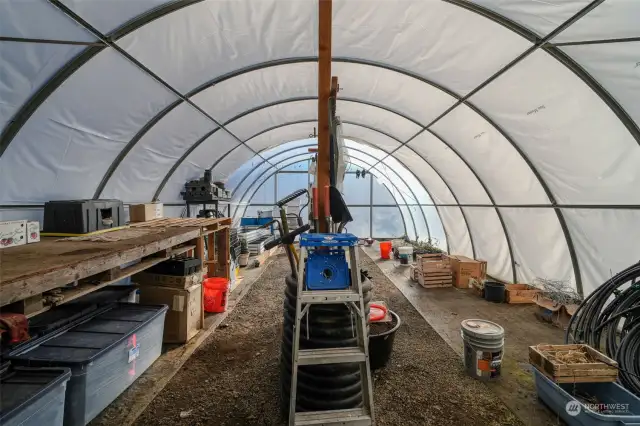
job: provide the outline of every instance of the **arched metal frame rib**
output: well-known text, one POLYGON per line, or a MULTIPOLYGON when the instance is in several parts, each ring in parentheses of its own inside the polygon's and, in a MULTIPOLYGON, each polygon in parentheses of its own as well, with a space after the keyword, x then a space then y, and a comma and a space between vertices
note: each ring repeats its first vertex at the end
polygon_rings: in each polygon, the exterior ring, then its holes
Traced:
MULTIPOLYGON (((212 130, 196 141, 183 155, 169 171, 160 184, 152 199, 157 201, 161 192, 171 176, 179 166, 191 153, 198 146, 215 133, 217 129, 212 130)), ((256 111, 273 106, 285 103, 316 99, 315 97, 297 97, 273 102, 250 109, 228 120, 225 124, 229 124, 238 119, 256 111)), ((421 125, 419 122, 393 109, 371 102, 350 98, 340 98, 339 101, 352 102, 359 103, 379 108, 397 115, 417 125, 421 125)), ((289 125, 317 121, 314 119, 287 123, 264 129, 248 138, 244 141, 247 143, 254 138, 275 129, 289 125)), ((411 147, 407 146, 413 153, 427 163, 436 173, 445 184, 458 204, 459 200, 440 172, 432 165, 420 154, 411 147)), ((381 134, 390 138, 399 143, 403 142, 395 137, 377 129, 358 123, 343 120, 344 123, 363 127, 381 134)), ((461 211, 471 240, 472 255, 476 257, 476 251, 475 246, 466 215, 461 207, 461 211)), ((218 158, 209 169, 212 170, 230 154, 242 145, 237 145, 218 158)), ((422 182, 409 168, 405 166, 412 174, 418 182, 422 182)), ((425 186, 425 189, 433 201, 433 198, 425 186)), ((425 223, 427 223, 426 217, 422 211, 425 223)), ((442 141, 445 145, 450 146, 447 142, 442 141)), ((438 139, 443 140, 436 135, 438 139)))
MULTIPOLYGON (((0 158, 19 131, 44 101, 76 71, 91 59, 108 46, 102 44, 86 48, 63 66, 37 91, 21 107, 16 113, 13 118, 0 135, 0 158)), ((170 3, 161 6, 137 16, 105 35, 107 40, 114 42, 157 19, 183 8, 204 0, 175 0, 170 3)))
MULTIPOLYGON (((511 261, 512 275, 513 282, 517 282, 517 266, 513 249, 513 245, 507 228, 501 212, 497 207, 493 207, 496 213, 504 233, 511 261)), ((492 205, 496 205, 495 200, 485 184, 477 173, 460 153, 450 144, 441 137, 432 131, 428 130, 433 136, 437 138, 457 155, 459 159, 463 162, 476 178, 486 193, 492 205)), ((443 178, 441 174, 434 165, 430 164, 424 157, 408 145, 404 145, 431 167, 437 173, 453 194, 450 187, 443 178)), ((343 123, 348 124, 359 125, 363 127, 368 128, 388 137, 402 145, 402 141, 395 137, 380 130, 364 126, 358 123, 349 122, 348 120, 342 120, 343 123)), ((273 127, 268 129, 263 130, 247 139, 247 142, 252 139, 262 134, 274 129, 273 127)), ((469 238, 473 238, 466 215, 463 208, 460 209, 464 216, 468 226, 469 238)), ((415 122, 399 113, 386 109, 388 111, 393 112, 415 123, 415 122)), ((475 247, 472 242, 473 254, 476 258, 475 247)), ((377 160, 371 168, 382 162, 377 160)), ((390 155, 388 154, 382 158, 386 158, 390 155)), ((454 197, 458 203, 457 197, 454 197)), ((392 151, 394 153, 397 149, 392 151)))
MULTIPOLYGON (((69 62, 62 68, 22 106, 0 136, 0 156, 1 156, 20 129, 44 100, 81 66, 102 50, 105 46, 90 46, 69 62)), ((461 0, 443 0, 455 5, 469 10, 493 21, 534 42, 536 46, 543 46, 549 52, 556 48, 550 46, 550 40, 562 31, 603 2, 605 0, 594 0, 571 19, 563 24, 545 38, 539 38, 528 29, 502 16, 483 7, 461 0)), ((108 34, 108 41, 114 41, 167 14, 199 2, 203 0, 176 0, 134 18, 117 29, 108 34)), ((597 93, 611 107, 618 117, 623 117, 627 115, 623 108, 616 108, 617 103, 607 92, 597 93)), ((638 127, 635 123, 627 123, 621 118, 627 127, 634 129, 633 134, 640 144, 637 131, 638 127)), ((589 80, 596 81, 585 72, 584 76, 572 69, 580 78, 585 79, 585 75, 589 80)), ((581 278, 574 262, 574 272, 578 282, 581 278)), ((572 252, 573 247, 569 247, 572 252)))
MULTIPOLYGON (((415 155, 423 160, 438 176, 451 194, 458 207, 459 207, 460 203, 455 193, 439 171, 426 159, 411 147, 406 147, 412 151, 415 155)), ((251 137, 250 139, 265 133, 269 131, 288 126, 305 123, 314 123, 318 120, 312 119, 307 120, 299 120, 287 123, 281 124, 259 132, 251 137)), ((462 208, 459 208, 465 224, 469 237, 473 256, 476 257, 475 245, 467 216, 462 208)), ((396 158, 396 161, 403 165, 404 168, 412 174, 417 181, 421 183, 431 200, 434 200, 434 198, 429 190, 410 168, 406 166, 403 162, 396 158)), ((366 128, 390 138, 398 142, 400 141, 396 138, 369 126, 356 123, 342 121, 345 123, 366 128)), ((436 210, 448 241, 448 235, 438 207, 436 205, 436 210)), ((386 152, 378 147, 375 148, 381 151, 386 152)), ((426 223, 426 216, 424 216, 424 212, 421 208, 426 223)), ((398 177, 408 186, 400 176, 398 177)), ((218 160, 215 164, 218 164, 218 160)), ((247 177, 246 175, 243 180, 247 177)))
MULTIPOLYGON (((275 175, 284 168, 290 165, 298 163, 306 160, 302 160, 287 164, 273 172, 266 177, 261 182, 252 193, 245 204, 242 215, 244 215, 251 201, 257 192, 269 178, 275 175)), ((271 169, 267 169, 257 177, 254 180, 244 193, 237 206, 233 216, 235 216, 239 207, 250 188, 252 188, 265 173, 271 169)), ((394 196, 394 200, 402 218, 403 227, 406 235, 408 234, 405 217, 400 206, 397 202, 394 196)), ((402 194, 394 184, 390 182, 391 184, 402 198, 406 206, 406 201, 402 194)), ((409 209, 409 213, 412 219, 415 234, 417 239, 417 229, 411 212, 409 209)), ((297 154, 282 160, 286 161, 296 157, 309 154, 297 154)), ((358 157, 357 159, 369 167, 371 164, 358 157)), ((356 151, 375 159, 371 155, 359 150, 356 151)), ((299 148, 310 146, 314 146, 316 144, 307 144, 307 145, 296 147, 299 148)), ((448 248, 448 241, 446 241, 447 245, 448 248)))
MULTIPOLYGON (((276 175, 281 172, 282 168, 302 162, 308 160, 301 160, 291 163, 290 163, 278 170, 274 172, 270 175, 265 178, 260 186, 256 190, 251 197, 252 199, 255 194, 257 192, 271 176, 276 175)), ((404 214, 403 214, 402 210, 396 200, 396 206, 400 213, 405 234, 408 235, 408 233, 404 214)), ((246 212, 246 209, 249 207, 251 199, 248 200, 250 201, 246 203, 245 208, 242 214, 243 216, 246 212)), ((357 160, 364 163, 368 165, 369 164, 360 159, 357 160)), ((414 232, 418 232, 414 228, 414 232)), ((446 241, 447 245, 448 248, 448 241, 446 241)), ((372 209, 372 206, 368 207, 372 209)), ((370 231, 372 228, 370 225, 370 231)), ((389 189, 385 188, 387 191, 389 189)), ((395 197, 394 200, 395 202, 395 197)))
MULTIPOLYGON (((169 179, 182 162, 202 143, 216 132, 219 129, 214 129, 204 135, 195 142, 176 162, 165 176, 158 187, 153 196, 153 200, 157 200, 169 179)), ((291 102, 295 102, 316 99, 316 97, 296 97, 288 99, 276 101, 247 110, 226 121, 224 125, 228 125, 237 120, 251 113, 273 106, 291 102)), ((379 104, 362 100, 351 98, 340 98, 339 101, 359 103, 378 108, 397 115, 421 127, 421 125, 418 121, 398 111, 379 104)), ((409 146, 406 147, 432 167, 448 188, 457 203, 459 203, 457 197, 439 171, 434 168, 425 158, 409 146)), ((347 124, 357 125, 382 134, 401 144, 401 140, 377 129, 358 123, 343 121, 347 124)), ((219 158, 214 163, 209 169, 212 170, 229 155, 242 145, 237 145, 229 150, 219 158)), ((473 256, 476 256, 475 246, 466 215, 463 209, 461 209, 470 236, 473 256)), ((243 142, 247 143, 253 138, 283 126, 277 125, 276 126, 264 129, 248 138, 243 142)), ((316 120, 304 120, 299 122, 311 122, 316 120)), ((210 87, 209 83, 200 87, 210 87)), ((422 213, 426 224, 427 223, 426 216, 422 213)), ((417 181, 421 181, 412 172, 417 181)), ((512 266, 515 261, 512 255, 512 266)), ((451 146, 444 141, 445 145, 451 146)), ((506 237, 509 242, 509 236, 506 237)))
MULTIPOLYGON (((259 132, 247 140, 253 139, 253 138, 270 131, 283 127, 296 124, 309 123, 315 123, 316 119, 312 119, 308 120, 301 120, 280 125, 259 132)), ((343 123, 364 128, 380 134, 397 141, 397 139, 373 127, 353 122, 341 120, 343 123)), ((431 200, 434 200, 429 190, 424 185, 420 179, 408 168, 401 161, 397 160, 423 187, 427 193, 431 200)), ((395 176, 407 187, 410 192, 412 197, 415 199, 417 204, 419 204, 419 199, 408 184, 406 182, 399 174, 392 170, 395 176)), ((420 211, 426 226, 429 238, 431 237, 430 229, 426 215, 422 209, 420 211)), ((237 186, 240 186, 250 173, 244 176, 237 186)), ((413 220, 413 213, 409 210, 415 227, 415 220, 413 220)), ((348 148, 361 152, 366 153, 356 148, 355 148, 348 148)), ((384 153, 385 151, 378 147, 374 147, 384 153)), ((436 208, 436 210, 442 223, 442 220, 439 212, 436 208)), ((473 253, 475 253, 475 249, 473 247, 473 242, 471 239, 473 253)), ((451 190, 446 182, 443 180, 446 186, 451 190)), ((215 164, 218 164, 221 160, 217 160, 215 164)), ((433 168, 428 162, 426 163, 433 168)), ((458 199, 453 195, 455 200, 458 199)), ((466 216, 465 218, 465 224, 466 222, 466 216)), ((262 164, 261 162, 258 166, 262 164)), ((265 151, 263 150, 259 152, 265 151)), ((416 153, 416 155, 420 155, 416 153)))
MULTIPOLYGON (((356 148, 349 147, 348 149, 362 154, 375 160, 373 156, 360 149, 356 148)), ((407 205, 407 202, 404 196, 397 186, 389 179, 391 184, 399 194, 403 201, 404 205, 407 205)), ((247 188, 240 199, 240 203, 244 199, 248 190, 252 187, 262 174, 259 177, 255 178, 247 188)), ((417 228, 413 214, 409 208, 409 212, 416 236, 416 240, 418 237, 417 228)), ((242 178, 236 186, 236 188, 240 188, 247 178, 251 175, 252 171, 250 171, 242 178)), ((413 192, 404 180, 398 174, 394 172, 397 178, 407 187, 414 197, 418 201, 413 192)), ((310 143, 295 147, 291 149, 298 149, 308 147, 316 146, 318 143, 310 143)), ((421 212, 426 225, 429 230, 428 223, 426 216, 421 208, 421 212)), ((267 158, 273 158, 281 155, 287 152, 285 150, 284 152, 280 152, 267 158)), ((253 170, 265 163, 264 161, 254 166, 253 170)), ((370 164, 363 160, 358 158, 358 161, 361 161, 369 166, 370 164)), ((234 212, 234 217, 237 210, 237 206, 234 212)), ((287 160, 290 158, 286 158, 282 162, 287 160)), ((430 231, 428 231, 430 238, 430 231)), ((267 172, 270 169, 266 169, 267 172)), ((259 151, 264 152, 265 150, 259 151)), ((406 231, 406 225, 405 228, 406 231)))

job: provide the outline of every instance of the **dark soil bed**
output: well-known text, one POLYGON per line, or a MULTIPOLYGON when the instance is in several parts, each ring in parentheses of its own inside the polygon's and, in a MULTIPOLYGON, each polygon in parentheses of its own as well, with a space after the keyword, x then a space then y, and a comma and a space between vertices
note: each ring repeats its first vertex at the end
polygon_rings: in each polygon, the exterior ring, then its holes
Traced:
MULTIPOLYGON (((226 323, 206 341, 151 404, 138 420, 136 425, 282 425, 279 415, 279 381, 280 331, 282 320, 284 277, 289 268, 286 257, 282 256, 271 264, 240 304, 227 319, 226 323)), ((375 415, 378 425, 475 425, 479 426, 520 425, 519 421, 486 386, 465 375, 461 360, 428 324, 397 289, 361 251, 360 257, 364 267, 368 268, 374 283, 374 300, 382 300, 401 317, 402 324, 396 335, 392 357, 388 366, 374 374, 375 415)))

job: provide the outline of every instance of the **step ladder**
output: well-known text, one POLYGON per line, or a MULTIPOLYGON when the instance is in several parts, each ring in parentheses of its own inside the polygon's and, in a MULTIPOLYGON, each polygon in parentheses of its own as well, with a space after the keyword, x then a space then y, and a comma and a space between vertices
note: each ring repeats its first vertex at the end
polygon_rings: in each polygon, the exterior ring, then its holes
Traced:
POLYGON ((357 237, 348 234, 303 234, 300 244, 300 260, 299 264, 296 309, 292 347, 292 370, 290 392, 289 426, 343 425, 347 426, 367 426, 374 425, 373 396, 368 347, 367 320, 358 263, 357 237), (359 363, 362 388, 363 404, 361 408, 306 412, 296 412, 296 402, 298 371, 299 366, 328 364, 359 363), (356 318, 355 330, 357 337, 358 347, 349 347, 300 350, 300 333, 302 320, 309 312, 310 306, 314 304, 346 304, 356 318), (307 247, 340 247, 347 251, 350 267, 350 288, 342 290, 306 290, 304 280, 305 275, 304 270, 308 251, 307 247))

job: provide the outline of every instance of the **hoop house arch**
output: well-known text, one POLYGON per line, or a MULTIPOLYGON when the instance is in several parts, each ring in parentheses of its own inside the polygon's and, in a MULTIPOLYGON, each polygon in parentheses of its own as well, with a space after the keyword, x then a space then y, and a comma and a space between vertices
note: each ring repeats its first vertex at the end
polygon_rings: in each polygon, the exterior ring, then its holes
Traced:
MULTIPOLYGON (((431 215, 441 218, 451 250, 488 258, 499 277, 526 282, 538 277, 569 280, 586 295, 612 274, 640 259, 637 241, 640 237, 640 119, 637 57, 640 51, 639 3, 630 1, 578 0, 561 4, 491 0, 408 0, 401 3, 333 0, 333 72, 340 80, 338 112, 350 137, 376 150, 361 166, 382 178, 394 170, 415 194, 401 190, 407 201, 403 216, 419 235, 434 223, 431 215)), ((128 203, 154 200, 173 202, 183 181, 208 169, 227 178, 247 160, 273 167, 264 150, 280 144, 309 137, 317 118, 317 0, 281 1, 140 0, 115 8, 106 1, 45 0, 36 3, 7 0, 0 5, 0 97, 0 218, 37 217, 45 200, 116 197, 128 203)))

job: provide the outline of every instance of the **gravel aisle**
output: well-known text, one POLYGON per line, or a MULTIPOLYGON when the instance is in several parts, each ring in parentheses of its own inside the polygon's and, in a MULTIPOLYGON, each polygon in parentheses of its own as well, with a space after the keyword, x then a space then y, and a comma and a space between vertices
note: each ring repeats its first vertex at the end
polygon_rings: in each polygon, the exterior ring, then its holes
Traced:
MULTIPOLYGON (((222 326, 199 349, 151 404, 138 420, 135 425, 280 425, 279 410, 279 374, 278 367, 284 284, 283 277, 289 270, 285 255, 273 262, 222 326)), ((374 284, 374 300, 384 300, 401 317, 403 324, 397 334, 391 364, 373 377, 377 425, 475 425, 479 426, 522 425, 519 421, 486 386, 466 376, 460 359, 427 323, 371 260, 363 252, 359 257, 372 276, 374 284)))

